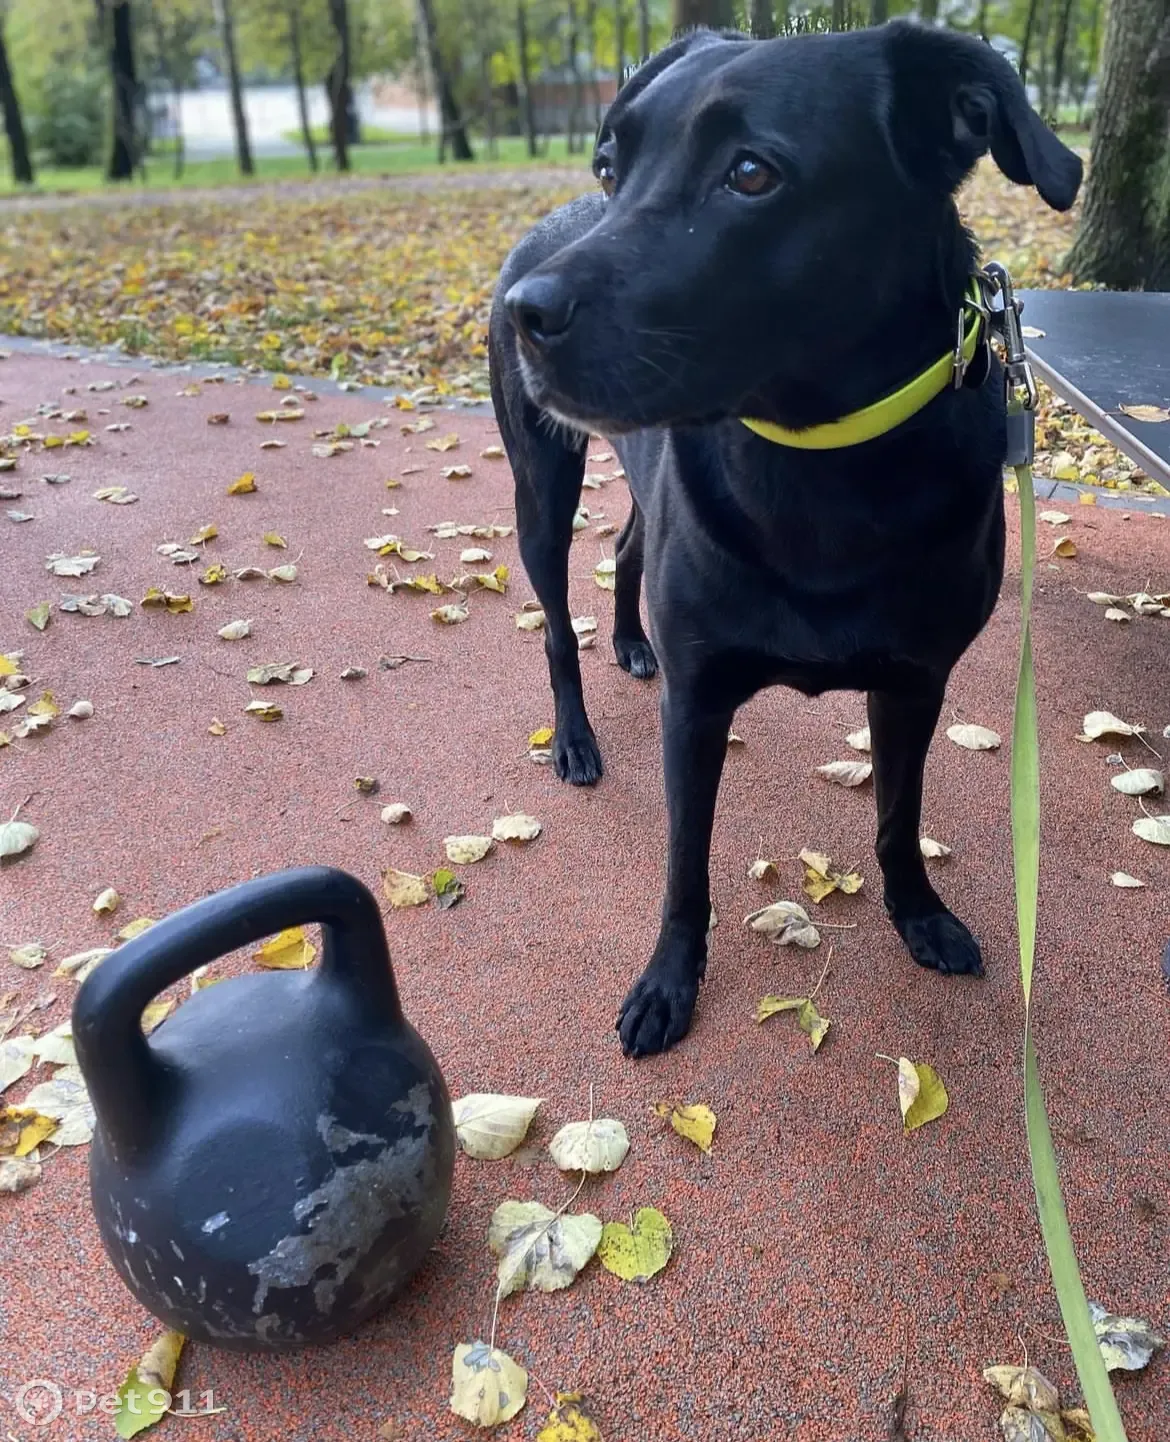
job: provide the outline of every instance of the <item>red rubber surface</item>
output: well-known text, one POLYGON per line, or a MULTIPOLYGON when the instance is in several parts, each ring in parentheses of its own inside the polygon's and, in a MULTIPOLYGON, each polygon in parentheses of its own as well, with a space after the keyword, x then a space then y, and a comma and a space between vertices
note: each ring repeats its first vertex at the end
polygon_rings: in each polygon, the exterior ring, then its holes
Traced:
MULTIPOLYGON (((388 1421, 410 1442, 469 1435, 446 1408, 453 1346, 488 1334, 495 1271, 485 1238, 492 1207, 509 1196, 560 1205, 567 1187, 541 1148, 559 1125, 596 1110, 627 1122, 632 1152, 617 1175, 590 1185, 577 1204, 611 1220, 654 1204, 673 1220, 677 1251, 666 1273, 639 1289, 593 1267, 570 1291, 505 1302, 497 1341, 549 1388, 585 1390, 608 1442, 884 1439, 905 1366, 909 1437, 954 1442, 996 1437, 997 1401, 979 1375, 988 1363, 1031 1359, 1076 1394, 1036 1223, 1021 1120, 1019 995, 1008 826, 1008 752, 968 754, 940 736, 930 759, 924 830, 954 847, 938 885, 984 943, 989 977, 973 984, 916 970, 879 910, 870 787, 846 792, 815 777, 815 764, 849 755, 842 736, 865 719, 861 697, 764 694, 742 712, 720 799, 711 873, 719 923, 694 1031, 673 1054, 637 1065, 621 1058, 613 1018, 654 941, 664 836, 655 692, 617 669, 607 637, 612 601, 591 580, 600 545, 588 532, 574 546, 572 606, 600 618, 599 644, 582 656, 587 695, 608 770, 596 791, 572 790, 526 758, 527 733, 552 721, 541 638, 516 632, 512 618, 528 594, 513 539, 485 543, 515 571, 509 595, 474 594, 468 623, 442 628, 429 619, 432 597, 367 588, 364 537, 392 531, 423 548, 429 523, 511 521, 507 463, 478 458, 495 431, 484 418, 438 417, 463 445, 443 456, 398 433, 399 414, 362 395, 324 398, 275 434, 288 448, 265 453, 254 413, 281 400, 263 385, 206 386, 200 398, 176 397, 186 378, 22 356, 0 363, 0 431, 76 384, 98 445, 26 457, 0 486, 21 485, 32 524, 0 523, 0 651, 23 647, 36 689, 93 701, 96 715, 0 750, 0 810, 32 795, 23 815, 42 829, 36 851, 0 874, 0 941, 44 940, 57 958, 99 943, 132 916, 161 914, 258 872, 311 861, 345 866, 375 888, 386 865, 422 872, 443 864, 444 834, 483 831, 508 807, 537 815, 542 838, 461 870, 468 896, 457 909, 389 913, 386 926, 407 1013, 437 1053, 453 1092, 508 1090, 546 1097, 525 1151, 496 1165, 460 1158, 448 1232, 407 1299, 356 1337, 318 1354, 251 1360, 190 1346, 178 1382, 228 1410, 191 1426, 205 1442, 370 1438, 388 1421), (785 1016, 758 1027, 752 1009, 764 992, 807 993, 827 954, 775 949, 739 923, 776 896, 799 897, 799 866, 783 859, 780 887, 745 879, 759 846, 779 859, 812 845, 864 871, 866 891, 810 909, 843 923, 819 1002, 834 1029, 818 1056, 785 1016), (72 590, 113 591, 138 601, 150 584, 194 595, 193 614, 87 618, 57 613, 43 636, 21 619, 28 606, 72 590), (154 551, 212 521, 220 529, 206 556, 233 566, 300 560, 296 585, 234 582, 208 589, 154 551), (904 1140, 892 1068, 876 1052, 933 1063, 950 1089, 948 1115, 904 1140), (273 726, 245 717, 247 666, 281 659, 315 667, 309 686, 259 691, 286 711, 273 726), (720 1122, 710 1158, 665 1130, 649 1107, 662 1096, 711 1104, 720 1122), (310 428, 391 414, 380 444, 325 461, 309 455, 310 428), (89 545, 103 557, 93 578, 60 582, 43 569, 47 554, 89 545), (109 884, 125 898, 116 919, 95 919, 89 904, 109 884), (116 508, 90 498, 105 484, 128 484, 140 502, 116 508), (380 806, 400 799, 414 808, 409 827, 383 827, 380 806), (252 616, 253 638, 225 644, 216 628, 252 616), (245 469, 257 473, 257 494, 230 498, 224 488, 245 469), (429 662, 380 671, 381 653, 425 655, 429 662), (447 482, 439 467, 462 459, 474 478, 447 482), (382 483, 411 463, 425 467, 392 492, 382 483), (154 671, 133 658, 171 654, 181 664, 154 671), (116 404, 129 389, 151 397, 144 411, 116 404), (381 794, 358 796, 355 776, 376 775, 381 794), (120 389, 91 396, 84 385, 109 374, 120 389), (260 542, 270 528, 288 537, 284 554, 260 542), (367 666, 366 680, 338 680, 344 665, 367 666), (69 472, 68 486, 44 486, 43 471, 69 472)), ((1170 857, 1129 833, 1137 804, 1109 788, 1108 743, 1077 743, 1082 713, 1100 707, 1146 724, 1156 748, 1170 716, 1170 620, 1111 625, 1079 592, 1170 589, 1170 521, 1071 506, 1078 560, 1039 567, 1035 627, 1043 750, 1043 881, 1036 1012, 1041 1063, 1086 1289, 1104 1304, 1170 1325, 1170 1004, 1157 969, 1170 926, 1170 857), (1147 879, 1148 891, 1116 891, 1106 878, 1117 867, 1147 879)), ((84 1149, 57 1155, 29 1194, 3 1199, 0 1392, 42 1376, 66 1388, 66 1412, 51 1428, 31 1429, 0 1401, 0 1419, 16 1438, 112 1436, 108 1419, 72 1412, 71 1389, 110 1393, 156 1332, 104 1260, 88 1210, 84 1149)), ((953 715, 1009 733, 1017 647, 1014 559, 999 612, 952 680, 953 715)), ((1132 1442, 1156 1442, 1170 1413, 1170 1361, 1116 1384, 1132 1442)), ((42 1027, 64 1020, 74 983, 0 962, 0 993, 57 993, 42 1027)), ((533 1438, 547 1409, 534 1379, 528 1408, 502 1435, 533 1438)), ((620 481, 584 500, 616 521, 627 504, 620 481)), ((458 572, 461 540, 436 543, 439 576, 458 572)), ((1130 740, 1130 764, 1158 763, 1130 740)))

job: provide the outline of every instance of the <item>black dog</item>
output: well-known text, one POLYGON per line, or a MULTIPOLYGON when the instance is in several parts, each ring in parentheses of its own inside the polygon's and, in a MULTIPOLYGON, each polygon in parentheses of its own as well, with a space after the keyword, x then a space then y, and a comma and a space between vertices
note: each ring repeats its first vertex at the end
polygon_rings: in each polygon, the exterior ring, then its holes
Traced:
POLYGON ((924 765, 951 669, 988 620, 1003 578, 1005 398, 1002 370, 985 345, 912 417, 870 440, 842 439, 830 426, 889 396, 956 350, 957 329, 979 321, 964 309, 977 254, 952 201, 955 190, 988 150, 1009 180, 1034 186, 1052 208, 1072 206, 1083 167, 1032 112, 1015 71, 987 44, 956 34, 899 21, 877 29, 764 41, 700 31, 675 42, 632 76, 612 105, 599 136, 594 165, 602 189, 551 214, 516 249, 504 267, 491 322, 493 400, 515 476, 520 553, 546 613, 559 774, 577 783, 596 781, 602 767, 582 698, 576 645, 566 602, 567 558, 590 430, 615 438, 635 504, 619 545, 614 642, 621 664, 643 676, 661 661, 664 764, 670 826, 668 880, 657 947, 622 1007, 618 1028, 627 1054, 658 1053, 687 1033, 706 963, 709 835, 733 712, 759 689, 779 683, 813 696, 834 688, 867 691, 885 907, 916 962, 944 973, 981 973, 979 946, 928 881, 918 843, 924 765), (637 619, 644 534, 646 588, 653 653, 637 619), (771 439, 743 421, 772 423, 771 439))

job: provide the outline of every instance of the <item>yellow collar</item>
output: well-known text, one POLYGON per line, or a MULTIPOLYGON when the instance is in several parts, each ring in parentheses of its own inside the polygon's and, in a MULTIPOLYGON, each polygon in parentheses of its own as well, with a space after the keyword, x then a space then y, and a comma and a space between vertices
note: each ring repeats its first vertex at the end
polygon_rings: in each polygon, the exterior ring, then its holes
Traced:
POLYGON ((948 353, 900 389, 865 407, 837 420, 799 430, 792 430, 769 421, 741 418, 743 424, 756 434, 779 445, 806 450, 825 450, 850 447, 884 435, 911 418, 959 377, 975 355, 980 340, 984 308, 977 281, 973 284, 960 312, 958 326, 962 340, 953 353, 948 353), (968 309, 974 313, 964 333, 963 318, 968 309))

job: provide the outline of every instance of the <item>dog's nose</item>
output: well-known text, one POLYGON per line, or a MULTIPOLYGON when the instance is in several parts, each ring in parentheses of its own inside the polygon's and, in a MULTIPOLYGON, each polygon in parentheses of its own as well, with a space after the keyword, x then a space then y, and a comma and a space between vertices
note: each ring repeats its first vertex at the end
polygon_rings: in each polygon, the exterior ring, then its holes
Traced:
POLYGON ((578 304, 565 281, 558 276, 534 274, 523 278, 511 287, 505 297, 505 304, 518 331, 525 340, 537 347, 542 347, 562 337, 568 330, 578 304))

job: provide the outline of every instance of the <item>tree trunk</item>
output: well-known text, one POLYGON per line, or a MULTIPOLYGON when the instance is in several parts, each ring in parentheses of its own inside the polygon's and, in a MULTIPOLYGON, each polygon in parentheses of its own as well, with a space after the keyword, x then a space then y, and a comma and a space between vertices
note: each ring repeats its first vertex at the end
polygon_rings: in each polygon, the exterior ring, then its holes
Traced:
POLYGON ((582 117, 584 108, 584 89, 579 60, 578 50, 579 42, 577 0, 568 0, 568 15, 567 60, 571 75, 571 96, 568 113, 567 136, 567 148, 570 154, 583 149, 582 117))
POLYGON ((13 176, 16 183, 33 184, 34 174, 18 99, 14 86, 9 65, 2 27, 2 14, 0 14, 0 106, 3 110, 5 128, 9 144, 13 176))
POLYGON ((228 71, 229 86, 239 168, 242 174, 252 176, 255 171, 250 144, 236 48, 232 7, 233 0, 215 0, 217 14, 228 71))
POLYGON ((976 32, 984 41, 988 41, 988 18, 989 0, 979 0, 976 24, 976 32))
POLYGON ((619 91, 624 82, 624 75, 626 67, 625 37, 626 19, 624 0, 614 0, 615 60, 616 81, 619 91))
POLYGON ((732 29, 736 28, 736 8, 734 0, 673 0, 673 31, 678 31, 703 26, 732 29))
POLYGON ((1074 0, 1061 0, 1054 45, 1051 90, 1054 106, 1059 110, 1064 79, 1068 44, 1074 0))
POLYGON ((300 0, 291 0, 288 9, 289 41, 302 133, 312 173, 319 170, 319 163, 311 126, 304 75, 303 56, 300 29, 300 0))
POLYGON ((1092 129, 1092 159, 1078 234, 1066 264, 1077 282, 1093 281, 1115 289, 1170 290, 1170 0, 1111 0, 1106 17, 1098 95, 1092 129))
POLYGON ((433 0, 418 0, 418 10, 439 105, 441 128, 441 156, 447 143, 449 139, 455 159, 461 161, 474 161, 474 154, 440 50, 433 0))
MULTIPOLYGON (((870 0, 869 15, 869 25, 874 26, 885 24, 889 17, 889 5, 888 0, 870 0)), ((986 5, 986 0, 981 1, 986 5)))
MULTIPOLYGON (((831 27, 833 31, 839 32, 845 30, 846 10, 845 0, 832 0, 831 13, 831 27)), ((937 0, 932 0, 932 3, 937 4, 937 0)))
POLYGON ((326 85, 330 107, 330 133, 337 169, 342 172, 350 170, 348 148, 355 138, 355 109, 351 78, 351 56, 348 0, 329 0, 329 15, 338 42, 338 52, 329 70, 326 85))
MULTIPOLYGON (((138 158, 137 125, 138 89, 133 50, 132 15, 130 0, 111 0, 109 33, 113 120, 112 146, 107 169, 107 178, 112 181, 132 179, 138 158)), ((99 6, 99 15, 104 14, 104 6, 99 6)))
POLYGON ((918 8, 919 17, 922 22, 929 24, 937 23, 939 5, 937 0, 920 0, 918 8))
POLYGON ((185 164, 185 138, 182 120, 182 91, 180 87, 172 82, 175 114, 175 126, 174 179, 180 179, 183 175, 185 164))
POLYGON ((519 66, 520 96, 528 156, 535 158, 538 152, 534 106, 532 97, 528 47, 527 13, 525 0, 517 0, 516 11, 516 28, 519 66))
POLYGON ((772 37, 776 34, 772 0, 751 0, 749 17, 751 34, 757 38, 766 39, 772 37))
POLYGON ((596 34, 597 0, 586 0, 585 24, 593 93, 594 125, 595 132, 601 127, 602 103, 596 56, 596 34))
POLYGON ((1026 85, 1028 76, 1031 43, 1034 35, 1040 6, 1040 0, 1029 0, 1022 39, 1020 45, 1018 70, 1021 82, 1026 85))
POLYGON ((651 29, 650 0, 638 0, 638 24, 639 56, 640 60, 645 61, 651 53, 651 29))

